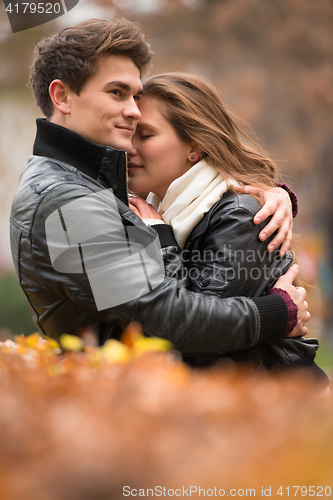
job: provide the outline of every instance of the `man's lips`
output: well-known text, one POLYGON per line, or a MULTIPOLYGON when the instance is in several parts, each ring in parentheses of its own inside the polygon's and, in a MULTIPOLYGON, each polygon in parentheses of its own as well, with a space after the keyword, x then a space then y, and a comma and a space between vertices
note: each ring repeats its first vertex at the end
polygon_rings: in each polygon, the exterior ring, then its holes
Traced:
POLYGON ((116 128, 128 133, 132 135, 134 133, 135 129, 133 127, 127 126, 116 126, 116 128))

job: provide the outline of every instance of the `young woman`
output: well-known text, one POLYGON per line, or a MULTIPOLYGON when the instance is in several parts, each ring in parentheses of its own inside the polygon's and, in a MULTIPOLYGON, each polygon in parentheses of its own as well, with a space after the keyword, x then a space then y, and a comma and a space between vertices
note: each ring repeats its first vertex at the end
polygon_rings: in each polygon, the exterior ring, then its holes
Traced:
MULTIPOLYGON (((141 117, 133 142, 133 148, 129 155, 128 172, 129 189, 134 192, 150 192, 147 200, 152 206, 137 198, 131 198, 131 208, 151 225, 164 222, 172 226, 178 245, 182 248, 183 261, 186 267, 186 276, 179 276, 190 289, 224 297, 238 295, 254 297, 272 292, 271 288, 293 263, 290 252, 281 257, 277 249, 270 253, 266 249, 266 242, 259 240, 259 234, 267 224, 254 225, 253 218, 260 208, 258 200, 246 194, 236 194, 233 187, 239 184, 253 185, 265 189, 275 186, 278 176, 277 168, 262 150, 240 131, 214 88, 204 80, 193 75, 170 73, 151 77, 144 86, 144 92, 139 104, 141 117)), ((313 361, 319 343, 314 339, 305 339, 301 337, 286 338, 273 342, 264 342, 239 352, 234 345, 234 352, 230 355, 234 360, 248 363, 252 369, 265 368, 275 369, 299 366, 311 368, 325 386, 328 378, 313 361)), ((185 356, 185 361, 194 366, 208 366, 219 358, 214 354, 210 356, 185 356)), ((274 288, 273 293, 281 293, 292 310, 292 302, 285 292, 274 288)), ((303 324, 300 335, 307 334, 307 329, 303 324)))

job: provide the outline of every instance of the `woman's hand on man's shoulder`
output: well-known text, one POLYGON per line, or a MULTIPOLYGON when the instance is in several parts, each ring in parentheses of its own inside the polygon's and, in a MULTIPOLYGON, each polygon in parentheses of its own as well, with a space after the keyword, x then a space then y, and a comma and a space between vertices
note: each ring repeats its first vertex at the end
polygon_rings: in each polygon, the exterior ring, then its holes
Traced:
POLYGON ((260 240, 264 241, 278 229, 278 231, 274 238, 269 243, 267 249, 270 253, 281 245, 280 252, 281 258, 288 251, 292 238, 293 218, 292 205, 290 197, 288 193, 284 188, 276 187, 264 190, 260 188, 252 186, 234 186, 235 193, 242 193, 254 196, 260 199, 263 205, 261 209, 255 216, 253 220, 255 224, 259 224, 272 215, 272 218, 259 235, 260 240))

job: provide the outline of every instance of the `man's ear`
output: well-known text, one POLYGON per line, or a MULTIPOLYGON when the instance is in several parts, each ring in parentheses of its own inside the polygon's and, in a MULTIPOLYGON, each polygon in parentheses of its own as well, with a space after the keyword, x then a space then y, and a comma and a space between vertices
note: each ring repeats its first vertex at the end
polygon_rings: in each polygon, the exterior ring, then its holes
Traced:
POLYGON ((66 115, 70 114, 70 107, 69 88, 65 83, 58 79, 52 81, 49 87, 49 92, 53 105, 57 110, 66 115))

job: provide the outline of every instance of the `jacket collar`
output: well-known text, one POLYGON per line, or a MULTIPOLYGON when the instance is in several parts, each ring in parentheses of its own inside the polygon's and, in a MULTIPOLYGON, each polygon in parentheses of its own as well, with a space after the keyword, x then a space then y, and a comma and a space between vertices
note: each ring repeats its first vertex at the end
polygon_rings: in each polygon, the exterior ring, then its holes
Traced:
POLYGON ((66 163, 74 167, 79 171, 97 181, 107 188, 111 188, 116 196, 125 203, 128 204, 127 191, 127 168, 126 155, 125 151, 114 149, 108 146, 104 146, 96 144, 71 130, 43 119, 37 119, 37 132, 33 150, 34 156, 42 156, 52 158, 66 163))

